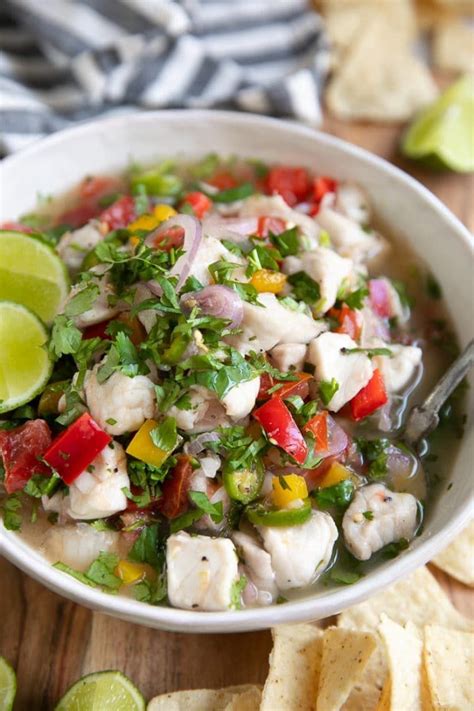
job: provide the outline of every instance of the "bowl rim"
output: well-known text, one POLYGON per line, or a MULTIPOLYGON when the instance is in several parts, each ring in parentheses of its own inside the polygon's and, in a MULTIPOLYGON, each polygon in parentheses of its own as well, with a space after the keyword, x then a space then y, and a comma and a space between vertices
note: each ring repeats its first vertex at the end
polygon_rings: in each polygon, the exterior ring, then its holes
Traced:
MULTIPOLYGON (((468 498, 458 510, 455 517, 439 532, 423 541, 414 549, 410 549, 386 567, 373 571, 370 576, 348 586, 335 588, 323 596, 310 596, 280 605, 221 612, 196 612, 171 607, 151 606, 123 596, 115 596, 90 588, 55 568, 13 532, 7 531, 0 519, 0 551, 8 560, 53 591, 93 609, 141 624, 162 629, 183 632, 237 632, 267 628, 276 624, 299 622, 326 617, 364 600, 427 562, 459 533, 474 513, 472 498, 468 498)), ((7 157, 0 166, 0 184, 5 169, 12 169, 19 158, 33 158, 38 153, 57 143, 67 142, 82 134, 93 133, 99 125, 111 131, 127 122, 158 122, 163 119, 192 124, 197 120, 226 124, 237 123, 250 128, 279 127, 289 134, 298 135, 327 146, 333 147, 390 176, 415 192, 421 201, 438 213, 457 240, 472 250, 472 243, 469 231, 453 213, 432 193, 418 181, 384 159, 339 138, 303 125, 260 115, 216 110, 196 110, 186 109, 128 113, 118 116, 104 117, 62 130, 35 143, 17 154, 7 157)))

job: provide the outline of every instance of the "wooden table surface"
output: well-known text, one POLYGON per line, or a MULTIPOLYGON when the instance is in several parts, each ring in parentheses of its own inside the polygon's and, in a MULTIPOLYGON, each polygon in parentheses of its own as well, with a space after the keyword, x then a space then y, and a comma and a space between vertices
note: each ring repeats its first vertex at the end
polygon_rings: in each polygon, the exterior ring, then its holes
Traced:
MULTIPOLYGON (((17 711, 50 711, 69 685, 84 674, 105 669, 118 669, 131 677, 148 699, 159 693, 188 688, 219 687, 231 684, 264 682, 271 643, 269 631, 229 635, 189 635, 161 632, 121 621, 89 610, 62 598, 30 579, 6 561, 0 559, 0 654, 6 657, 16 669, 18 677, 17 711)), ((346 124, 327 119, 325 130, 381 155, 414 175, 433 192, 472 230, 474 226, 473 193, 474 177, 427 172, 403 160, 396 153, 401 129, 395 127, 346 124)), ((434 569, 435 574, 459 610, 468 615, 474 615, 473 592, 434 569)))

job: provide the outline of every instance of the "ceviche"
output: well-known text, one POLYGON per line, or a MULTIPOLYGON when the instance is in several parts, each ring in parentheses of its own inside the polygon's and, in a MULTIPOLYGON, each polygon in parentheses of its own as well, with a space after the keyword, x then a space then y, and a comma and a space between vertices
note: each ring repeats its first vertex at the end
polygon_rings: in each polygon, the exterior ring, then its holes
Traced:
POLYGON ((193 610, 215 611, 284 602, 313 585, 354 584, 372 564, 407 548, 422 526, 424 508, 444 468, 439 452, 451 457, 462 424, 449 403, 425 452, 420 457, 397 440, 411 393, 422 394, 445 367, 457 346, 443 312, 440 286, 400 241, 393 244, 374 227, 369 197, 359 186, 293 167, 209 155, 197 163, 168 160, 148 169, 134 165, 122 176, 89 176, 68 195, 43 202, 37 212, 3 225, 4 237, 17 234, 58 254, 69 274, 67 292, 47 332, 50 369, 42 390, 0 416, 0 453, 4 526, 20 532, 59 569, 90 586, 133 596, 141 601, 193 610))

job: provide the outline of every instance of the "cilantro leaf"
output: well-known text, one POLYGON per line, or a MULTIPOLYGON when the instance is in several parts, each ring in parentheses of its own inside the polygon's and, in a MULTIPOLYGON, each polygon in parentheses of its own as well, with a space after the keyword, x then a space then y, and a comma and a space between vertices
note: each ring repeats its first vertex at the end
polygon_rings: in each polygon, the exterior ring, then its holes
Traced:
POLYGON ((319 489, 311 493, 315 499, 319 508, 324 509, 330 508, 334 506, 338 508, 346 508, 350 503, 353 497, 355 488, 353 482, 349 480, 344 480, 330 487, 329 487, 319 489))
POLYGON ((371 359, 376 356, 383 356, 392 357, 394 356, 393 352, 388 348, 381 347, 379 348, 342 348, 340 352, 344 355, 348 355, 362 353, 367 355, 371 359))
POLYGON ((85 573, 87 579, 98 585, 102 586, 111 590, 118 590, 122 583, 122 580, 114 573, 119 561, 117 554, 101 552, 96 560, 93 561, 85 573))
POLYGON ((171 417, 166 417, 163 421, 150 431, 150 437, 154 445, 165 452, 169 453, 173 452, 180 442, 180 438, 177 432, 177 427, 175 418, 171 417))
POLYGON ((325 406, 329 404, 333 397, 339 389, 339 384, 334 378, 330 381, 321 381, 319 384, 319 393, 322 401, 325 406))
POLYGON ((7 530, 18 531, 21 529, 22 522, 21 509, 21 500, 19 494, 12 494, 4 499, 2 507, 3 509, 3 521, 4 525, 7 530))
POLYGON ((54 321, 49 346, 49 351, 54 357, 58 358, 64 355, 73 354, 77 352, 81 344, 82 338, 82 333, 75 325, 72 320, 63 314, 56 316, 54 321))
POLYGON ((159 546, 161 543, 159 536, 158 524, 153 524, 144 527, 140 533, 139 537, 135 542, 128 555, 129 559, 136 562, 147 563, 157 570, 161 570, 163 565, 163 554, 159 552, 159 546))
POLYGON ((205 493, 196 491, 190 491, 188 495, 192 502, 204 513, 209 515, 215 523, 221 522, 223 518, 223 505, 221 500, 215 504, 211 503, 209 499, 205 493))
POLYGON ((388 458, 388 454, 387 450, 390 444, 389 440, 385 438, 380 438, 368 440, 361 437, 355 439, 356 445, 363 457, 365 462, 368 467, 368 475, 373 479, 379 479, 384 477, 387 473, 388 469, 387 464, 388 458))
POLYGON ((55 471, 49 478, 42 475, 33 475, 26 484, 23 490, 26 494, 35 498, 40 498, 44 495, 50 497, 62 481, 59 475, 55 471))
POLYGON ((293 227, 277 235, 270 233, 269 236, 270 240, 280 253, 282 257, 292 256, 297 254, 299 249, 298 232, 298 227, 293 227))
POLYGON ((133 586, 133 591, 135 598, 139 601, 148 603, 153 605, 157 605, 166 599, 167 591, 167 586, 166 575, 160 574, 154 582, 146 579, 139 582, 133 586))
POLYGON ((426 292, 430 299, 436 300, 440 300, 443 296, 441 287, 439 283, 431 273, 427 273, 426 278, 425 284, 426 292))
POLYGON ((344 302, 351 309, 362 309, 364 305, 364 300, 369 294, 369 290, 364 286, 363 286, 356 290, 343 295, 343 296, 340 300, 344 302))
POLYGON ((99 295, 99 286, 95 283, 89 283, 74 295, 66 304, 64 310, 64 314, 68 317, 72 317, 77 316, 91 309, 92 305, 99 295))
POLYGON ((239 579, 232 584, 231 591, 231 602, 230 609, 236 610, 241 609, 242 605, 241 597, 243 591, 247 584, 247 578, 242 575, 239 579))
POLYGON ((406 538, 401 538, 400 540, 386 545, 380 552, 381 557, 385 558, 390 559, 397 557, 401 552, 409 547, 409 542, 406 538))
POLYGON ((293 287, 293 296, 299 300, 312 305, 320 300, 320 288, 319 284, 303 271, 300 271, 288 276, 287 282, 293 287))
POLYGON ((217 193, 210 195, 214 203, 229 203, 241 200, 250 196, 255 192, 254 186, 249 181, 238 186, 224 190, 222 190, 217 193))

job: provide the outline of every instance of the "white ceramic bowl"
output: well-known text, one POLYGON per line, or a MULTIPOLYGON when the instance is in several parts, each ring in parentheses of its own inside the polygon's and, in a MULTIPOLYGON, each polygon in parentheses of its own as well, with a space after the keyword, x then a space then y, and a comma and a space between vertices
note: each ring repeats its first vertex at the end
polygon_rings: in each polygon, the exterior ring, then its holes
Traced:
MULTIPOLYGON (((0 168, 0 221, 13 218, 34 208, 38 194, 60 194, 86 175, 123 170, 132 160, 145 163, 160 157, 181 154, 189 158, 198 158, 212 151, 275 162, 304 165, 319 173, 357 181, 367 189, 377 214, 395 235, 400 234, 430 266, 442 286, 461 344, 465 345, 472 335, 472 300, 473 254, 471 237, 463 225, 423 186, 387 162, 345 142, 302 126, 256 116, 222 112, 188 111, 167 111, 129 116, 99 121, 61 132, 6 160, 0 168)), ((408 551, 394 560, 383 563, 355 585, 311 593, 300 599, 283 605, 232 612, 193 612, 165 607, 153 607, 124 597, 107 595, 85 586, 50 566, 37 552, 0 525, 0 550, 13 563, 54 591, 89 607, 135 622, 158 628, 187 632, 231 632, 270 627, 276 624, 323 618, 361 601, 429 560, 459 532, 472 514, 473 430, 464 438, 458 455, 446 477, 443 495, 428 511, 423 534, 413 542, 408 551)), ((473 394, 471 389, 470 413, 473 409, 473 394)))

